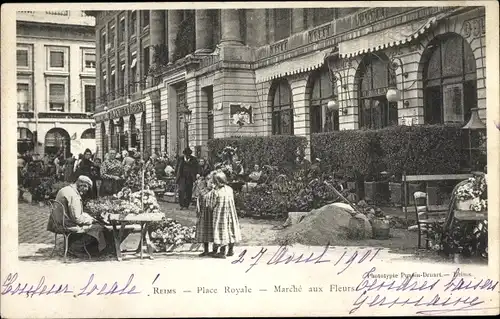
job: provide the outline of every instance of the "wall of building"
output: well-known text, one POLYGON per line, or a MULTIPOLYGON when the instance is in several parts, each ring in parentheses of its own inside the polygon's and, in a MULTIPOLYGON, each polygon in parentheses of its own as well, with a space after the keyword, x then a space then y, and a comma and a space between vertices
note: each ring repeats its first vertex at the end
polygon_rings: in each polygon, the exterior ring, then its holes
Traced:
MULTIPOLYGON (((95 41, 93 29, 94 18, 85 15, 80 11, 24 11, 17 14, 17 48, 23 50, 28 49, 28 67, 17 66, 17 83, 24 83, 30 86, 29 100, 30 106, 29 110, 18 112, 18 126, 28 128, 32 133, 37 132, 38 142, 35 149, 38 153, 43 154, 46 133, 52 128, 59 127, 67 131, 70 137, 74 136, 74 141, 79 141, 82 134, 85 130, 93 127, 94 121, 90 113, 85 110, 85 85, 95 86, 95 68, 85 68, 84 53, 95 54, 95 41), (65 107, 63 112, 51 111, 49 107, 49 83, 63 83, 65 87, 65 107), (64 67, 59 69, 49 67, 50 48, 64 50, 64 67)), ((87 146, 88 140, 83 142, 87 146)))
MULTIPOLYGON (((177 152, 177 127, 184 124, 177 121, 176 99, 173 84, 185 81, 187 86, 187 102, 193 112, 189 133, 191 147, 202 146, 205 155, 208 136, 208 104, 206 90, 210 86, 213 91, 213 101, 214 137, 272 135, 272 106, 270 94, 274 81, 279 78, 287 80, 292 92, 294 115, 294 134, 310 138, 309 109, 312 77, 317 70, 324 66, 323 56, 330 55, 345 43, 353 40, 363 43, 377 43, 377 36, 385 32, 386 40, 404 34, 389 34, 395 29, 413 32, 416 24, 424 27, 416 40, 409 43, 391 44, 391 48, 367 47, 364 52, 330 58, 332 70, 341 75, 342 80, 335 83, 338 94, 340 129, 359 129, 357 74, 361 60, 371 50, 403 64, 403 68, 395 68, 396 85, 404 98, 398 102, 398 124, 413 125, 424 123, 424 104, 422 74, 423 56, 430 41, 437 36, 451 32, 461 35, 471 47, 476 60, 478 105, 482 119, 486 117, 485 86, 485 76, 484 9, 462 8, 453 13, 437 8, 376 8, 354 11, 341 11, 332 21, 311 22, 315 17, 308 12, 291 11, 294 28, 289 37, 278 39, 273 17, 277 12, 262 9, 248 10, 243 15, 227 11, 219 15, 221 40, 214 52, 194 55, 199 62, 174 61, 161 78, 161 84, 152 88, 149 92, 159 90, 160 109, 159 116, 147 111, 153 130, 154 147, 159 146, 170 153, 177 152), (231 124, 230 104, 251 105, 253 113, 253 122, 241 127, 231 124), (274 72, 270 80, 263 80, 256 74, 266 68, 274 72), (166 120, 166 128, 163 135, 157 125, 166 120), (303 58, 316 52, 322 54, 308 60, 303 58), (152 125, 156 115, 161 120, 152 125)), ((180 14, 167 11, 168 20, 164 27, 164 42, 170 45, 173 31, 171 17, 180 14)), ((197 23, 203 23, 202 15, 195 12, 197 23)), ((146 93, 137 98, 148 100, 152 98, 146 93)), ((196 49, 200 49, 200 39, 195 36, 198 45, 196 49)), ((154 103, 147 103, 149 109, 154 103)), ((113 16, 112 12, 103 17, 113 16)), ((169 56, 173 47, 169 47, 169 56)))

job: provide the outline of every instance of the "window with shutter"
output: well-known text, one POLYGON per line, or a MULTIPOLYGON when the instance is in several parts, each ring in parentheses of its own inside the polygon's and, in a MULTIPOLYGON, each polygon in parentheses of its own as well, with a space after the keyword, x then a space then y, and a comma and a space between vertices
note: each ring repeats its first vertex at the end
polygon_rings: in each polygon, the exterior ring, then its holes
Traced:
POLYGON ((19 50, 18 48, 17 53, 17 66, 26 67, 28 67, 28 50, 22 50, 24 49, 19 50))
POLYGON ((64 66, 64 52, 58 51, 51 51, 50 54, 50 67, 59 68, 63 68, 64 66))
POLYGON ((29 84, 22 83, 18 83, 17 86, 17 110, 20 111, 29 111, 30 109, 29 88, 29 84))
POLYGON ((63 84, 50 84, 49 87, 49 107, 50 111, 57 111, 64 112, 65 102, 65 85, 63 84))
POLYGON ((95 69, 96 65, 96 55, 92 53, 85 53, 85 68, 88 69, 95 69))

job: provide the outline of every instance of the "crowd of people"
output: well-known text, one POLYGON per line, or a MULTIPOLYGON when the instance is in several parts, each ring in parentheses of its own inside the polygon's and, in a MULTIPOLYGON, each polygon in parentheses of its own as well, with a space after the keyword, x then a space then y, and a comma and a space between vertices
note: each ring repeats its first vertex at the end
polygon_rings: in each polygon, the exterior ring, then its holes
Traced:
MULTIPOLYGON (((69 244, 71 254, 79 256, 83 255, 83 251, 98 255, 104 252, 111 252, 114 246, 105 244, 113 238, 105 228, 98 225, 97 221, 83 211, 82 198, 110 195, 118 192, 123 185, 128 171, 139 161, 150 162, 155 165, 155 171, 158 178, 171 177, 178 186, 179 205, 181 210, 187 210, 195 198, 198 219, 196 237, 198 242, 203 243, 204 251, 200 256, 211 256, 217 258, 223 258, 234 255, 234 244, 241 240, 241 233, 235 206, 233 190, 228 184, 227 176, 223 171, 213 168, 205 158, 197 159, 192 153, 191 148, 186 148, 181 156, 171 159, 165 154, 154 153, 150 156, 141 157, 140 153, 134 150, 119 153, 112 149, 105 155, 103 163, 88 149, 77 159, 72 156, 63 161, 54 159, 54 166, 58 166, 59 178, 67 179, 72 183, 61 189, 56 196, 56 200, 62 203, 69 218, 66 222, 81 226, 88 226, 86 231, 73 237, 69 244), (208 249, 212 243, 212 252, 208 249)), ((62 223, 62 208, 59 214, 55 213, 50 219, 47 227, 48 231, 57 231, 57 227, 62 223)))

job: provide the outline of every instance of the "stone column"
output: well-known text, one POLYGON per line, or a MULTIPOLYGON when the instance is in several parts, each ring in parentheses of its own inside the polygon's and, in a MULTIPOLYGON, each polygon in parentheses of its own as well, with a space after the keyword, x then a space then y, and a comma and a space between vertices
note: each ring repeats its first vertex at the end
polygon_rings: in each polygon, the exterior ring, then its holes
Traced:
POLYGON ((151 41, 150 56, 150 64, 154 63, 153 57, 154 55, 154 50, 153 46, 165 44, 164 43, 165 38, 164 21, 165 18, 163 10, 152 10, 150 16, 150 37, 151 41))
POLYGON ((169 58, 169 62, 174 62, 174 53, 176 49, 175 42, 176 38, 179 28, 180 23, 181 23, 183 18, 183 14, 182 10, 169 10, 168 13, 168 37, 167 35, 168 42, 169 58))
POLYGON ((247 13, 247 41, 249 46, 253 46, 258 47, 266 44, 266 38, 267 34, 266 25, 266 9, 249 9, 247 13))
POLYGON ((292 10, 292 34, 300 32, 304 30, 305 29, 304 20, 304 9, 300 8, 295 8, 290 10, 292 10))
POLYGON ((221 22, 222 34, 221 45, 242 45, 242 40, 240 24, 239 13, 238 9, 221 9, 221 22))
POLYGON ((213 37, 212 32, 213 32, 213 28, 211 16, 209 10, 195 10, 195 25, 196 41, 195 39, 196 47, 196 52, 210 52, 212 45, 212 41, 213 37))

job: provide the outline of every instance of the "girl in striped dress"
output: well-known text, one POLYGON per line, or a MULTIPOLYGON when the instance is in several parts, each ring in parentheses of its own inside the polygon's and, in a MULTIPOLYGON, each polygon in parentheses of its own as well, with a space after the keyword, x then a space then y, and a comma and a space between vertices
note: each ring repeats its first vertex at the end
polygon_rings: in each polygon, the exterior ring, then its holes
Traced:
POLYGON ((224 172, 220 171, 216 171, 214 174, 212 179, 214 188, 210 197, 209 206, 212 208, 214 217, 214 245, 220 246, 220 251, 214 254, 214 257, 219 258, 226 258, 226 246, 228 246, 227 256, 234 256, 234 244, 241 241, 241 232, 234 201, 233 189, 227 185, 227 178, 224 172))
POLYGON ((209 174, 208 178, 200 177, 197 181, 196 193, 192 194, 197 198, 197 214, 198 220, 196 226, 196 238, 198 243, 203 243, 204 247, 204 251, 198 256, 203 257, 209 255, 209 243, 213 243, 214 237, 213 215, 211 207, 209 207, 210 199, 212 188, 211 176, 209 174))

